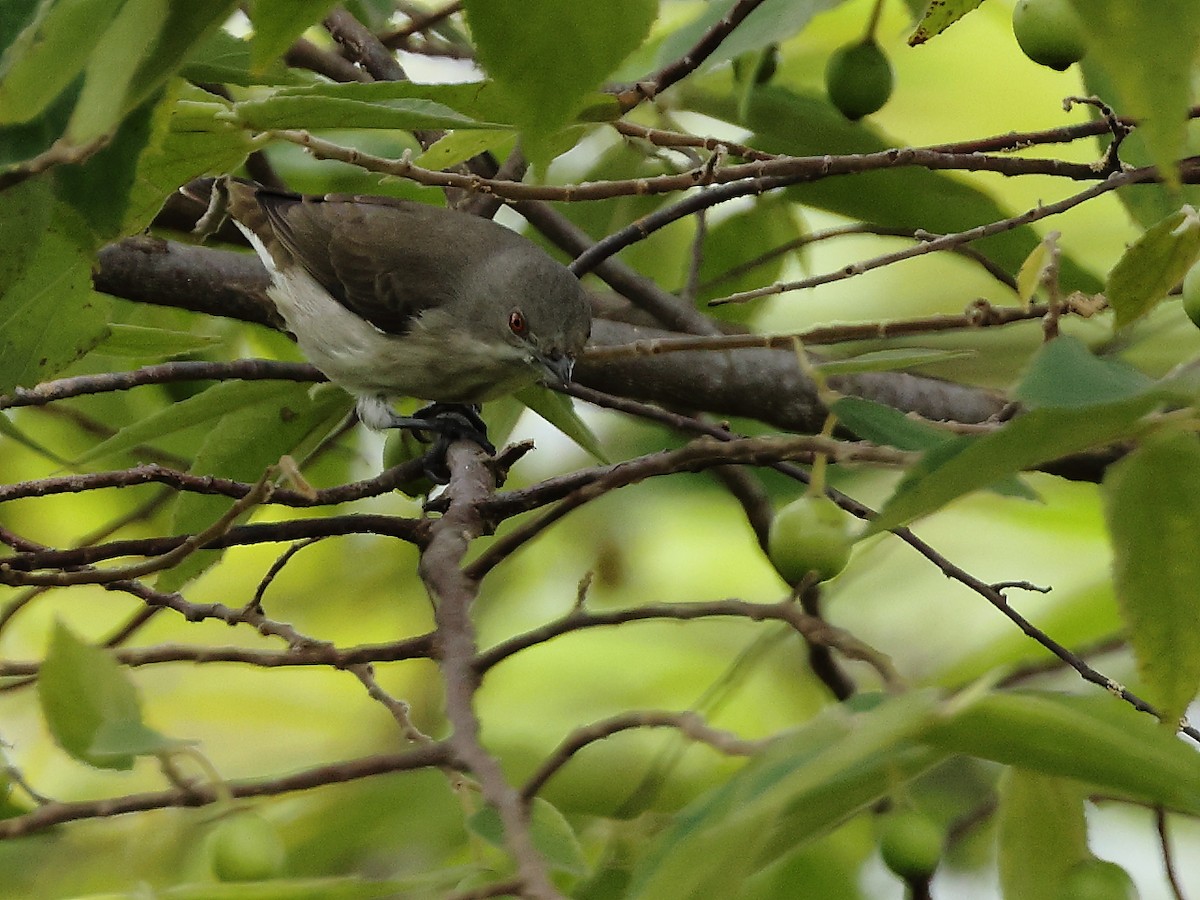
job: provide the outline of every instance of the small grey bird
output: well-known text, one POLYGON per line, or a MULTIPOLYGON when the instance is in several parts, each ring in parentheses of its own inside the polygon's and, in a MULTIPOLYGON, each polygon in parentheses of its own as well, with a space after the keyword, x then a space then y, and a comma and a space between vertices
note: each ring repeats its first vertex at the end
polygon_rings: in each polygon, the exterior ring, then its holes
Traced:
POLYGON ((565 383, 591 329, 590 304, 577 278, 528 239, 490 220, 424 204, 378 197, 332 195, 311 198, 226 178, 214 182, 215 202, 226 201, 228 214, 247 237, 273 277, 269 295, 306 357, 324 374, 356 397, 359 418, 372 429, 398 427, 440 430, 434 416, 410 418, 397 415, 387 402, 390 397, 409 396, 434 402, 434 413, 447 404, 476 404, 511 393, 539 380, 565 383))

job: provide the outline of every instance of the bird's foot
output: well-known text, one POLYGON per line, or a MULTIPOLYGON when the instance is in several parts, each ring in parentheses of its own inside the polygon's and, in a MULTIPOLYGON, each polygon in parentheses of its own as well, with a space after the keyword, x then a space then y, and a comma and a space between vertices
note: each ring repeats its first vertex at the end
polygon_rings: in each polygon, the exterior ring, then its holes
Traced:
POLYGON ((487 437, 485 424, 480 416, 478 407, 464 404, 434 403, 419 410, 410 417, 393 415, 388 427, 409 429, 421 442, 432 443, 430 450, 425 455, 425 474, 437 484, 448 484, 450 474, 446 460, 446 452, 450 444, 458 440, 469 440, 477 444, 488 454, 494 456, 497 450, 487 437))

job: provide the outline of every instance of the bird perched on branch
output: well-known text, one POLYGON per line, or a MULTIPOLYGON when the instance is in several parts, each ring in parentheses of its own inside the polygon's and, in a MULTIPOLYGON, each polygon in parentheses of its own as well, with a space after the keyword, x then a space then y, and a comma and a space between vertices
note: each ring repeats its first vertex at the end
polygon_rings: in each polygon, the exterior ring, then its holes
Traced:
POLYGON ((314 197, 279 191, 225 177, 213 181, 208 221, 225 211, 247 237, 273 277, 268 294, 306 357, 326 376, 356 397, 359 418, 372 429, 408 428, 474 438, 490 449, 474 405, 511 393, 537 381, 566 383, 591 329, 590 304, 577 278, 528 239, 489 220, 439 207, 387 198, 338 195, 314 197), (399 416, 387 402, 398 395, 433 401, 412 417, 399 416))

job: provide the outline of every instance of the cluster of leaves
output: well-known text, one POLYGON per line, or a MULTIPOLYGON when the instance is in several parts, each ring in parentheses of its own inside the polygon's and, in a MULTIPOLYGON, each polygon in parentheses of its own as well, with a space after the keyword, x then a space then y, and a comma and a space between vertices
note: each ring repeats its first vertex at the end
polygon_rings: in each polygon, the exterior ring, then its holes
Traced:
MULTIPOLYGON (((596 796, 526 797, 529 839, 560 890, 578 897, 794 896, 796 883, 816 876, 848 891, 875 837, 853 831, 881 804, 918 808, 934 836, 948 832, 952 819, 994 818, 1000 842, 999 871, 1006 896, 1052 897, 1072 873, 1092 871, 1084 804, 1093 795, 1200 816, 1200 765, 1174 731, 1200 687, 1200 628, 1192 607, 1200 560, 1200 446, 1194 441, 1200 386, 1188 366, 1156 379, 1061 332, 1078 312, 1110 308, 1115 348, 1172 309, 1168 296, 1200 258, 1200 225, 1178 160, 1187 155, 1188 88, 1200 32, 1192 0, 1168 0, 1151 16, 1122 0, 1074 0, 1087 50, 1084 83, 1128 118, 1107 117, 1122 162, 1157 169, 1121 171, 1114 157, 1091 171, 1106 190, 1120 190, 1141 234, 1101 277, 978 185, 929 169, 852 168, 896 143, 870 122, 848 122, 804 42, 840 2, 783 0, 689 4, 682 25, 655 0, 467 2, 425 33, 473 54, 487 78, 469 83, 343 81, 281 61, 332 2, 252 1, 250 38, 224 27, 236 4, 170 4, 167 0, 14 1, 0 14, 0 397, 15 406, 22 389, 62 375, 102 375, 125 361, 220 360, 249 351, 292 358, 280 337, 115 300, 91 290, 97 251, 153 222, 165 199, 195 176, 234 170, 264 151, 292 187, 369 192, 440 202, 437 174, 488 155, 531 163, 532 178, 556 198, 568 200, 579 158, 599 146, 581 178, 615 185, 609 198, 569 206, 568 217, 595 241, 670 208, 679 198, 641 186, 681 172, 721 170, 732 140, 710 157, 700 136, 684 134, 684 153, 654 144, 651 127, 679 134, 680 112, 710 117, 748 133, 741 148, 778 156, 845 160, 851 178, 797 179, 710 224, 655 230, 623 253, 623 261, 682 298, 689 314, 729 292, 754 289, 786 275, 790 257, 762 252, 794 241, 806 216, 832 214, 923 239, 1008 223, 965 243, 1010 277, 1004 293, 1047 337, 1022 373, 1004 370, 1020 415, 966 435, 913 419, 903 409, 855 395, 855 376, 955 357, 921 348, 816 364, 814 378, 843 381, 820 396, 835 421, 857 437, 909 463, 859 540, 890 532, 925 548, 907 528, 972 493, 1036 498, 1040 482, 1021 473, 1110 446, 1123 448, 1098 489, 1114 552, 1113 589, 1136 664, 1136 694, 1102 674, 1008 605, 1005 589, 969 575, 930 549, 930 562, 1003 612, 1058 661, 1119 697, 1078 683, 1079 690, 1002 690, 994 672, 904 691, 878 656, 850 639, 813 637, 812 658, 833 648, 875 663, 833 703, 823 692, 835 679, 796 688, 806 693, 769 731, 771 741, 739 743, 689 720, 633 717, 633 726, 669 723, 689 737, 752 757, 731 771, 696 777, 677 800, 614 810, 612 775, 590 787, 596 796), (340 139, 355 147, 329 174, 293 152, 299 147, 334 156, 340 139), (604 143, 618 123, 640 136, 604 143), (971 785, 940 803, 956 775, 971 785), (825 851, 840 846, 848 859, 833 867, 825 851)), ((206 388, 160 384, 147 400, 102 395, 69 407, 79 431, 51 419, 0 416, 0 430, 41 466, 92 471, 98 464, 154 458, 178 469, 169 516, 140 507, 77 516, 154 523, 154 534, 225 534, 231 494, 204 490, 201 478, 253 484, 286 453, 316 482, 352 480, 351 455, 327 445, 351 401, 330 385, 231 379, 206 388)), ((274 768, 259 780, 226 785, 194 748, 147 725, 133 674, 50 616, 35 624, 50 637, 39 666, 2 669, 14 699, 33 671, 48 734, 71 758, 97 770, 136 770, 139 756, 160 761, 176 784, 160 794, 127 795, 127 807, 43 799, 19 775, 44 751, 20 745, 11 798, 1 810, 15 835, 76 818, 282 792, 296 788, 274 768), (203 782, 183 782, 175 768, 199 758, 203 782)), ((514 882, 512 822, 469 792, 465 827, 472 836, 499 850, 476 850, 474 865, 460 869, 463 819, 435 851, 407 838, 420 878, 307 878, 359 866, 370 848, 347 850, 342 860, 286 878, 278 836, 263 818, 229 817, 210 844, 217 876, 265 883, 219 896, 381 896, 514 882), (261 842, 263 853, 245 860, 231 846, 261 842)), ((265 666, 321 663, 320 643, 258 611, 252 580, 214 552, 153 551, 161 565, 108 585, 186 617, 253 626, 289 647, 269 658, 232 648, 226 658, 265 666), (228 575, 247 604, 242 612, 191 599, 228 575)), ((657 468, 663 433, 643 431, 614 441, 623 463, 582 472, 561 512, 616 487, 677 470, 657 468)), ((815 526, 775 552, 817 627, 809 569, 831 579, 846 566, 849 535, 834 522, 838 544, 788 556, 815 526)), ((599 548, 606 530, 596 521, 541 553, 542 579, 512 588, 521 599, 559 588, 554 554, 613 576, 599 548)), ((885 860, 915 890, 926 884, 945 850, 902 845, 925 825, 888 825, 879 841, 885 860)), ((371 567, 347 549, 332 604, 354 609, 356 591, 419 591, 410 557, 403 571, 393 554, 383 587, 368 581, 371 567)), ((0 618, 7 639, 44 584, 77 585, 93 559, 61 566, 61 582, 24 580, 19 565, 4 574, 24 589, 0 618)), ((957 40, 942 32, 981 2, 910 3, 921 14, 910 42, 957 40)), ((44 532, 67 544, 45 516, 15 515, 2 533, 16 556, 48 549, 20 536, 44 532)), ((196 640, 195 649, 149 644, 164 661, 201 660, 218 651, 180 625, 164 641, 196 640)), ((315 753, 292 760, 307 767, 304 787, 363 777, 350 765, 321 767, 315 753)), ((405 656, 339 656, 336 663, 406 715, 360 665, 405 656)), ((350 5, 357 19, 384 34, 395 10, 366 0, 350 5)), ((491 717, 488 730, 537 717, 540 694, 522 691, 514 715, 491 717)), ((837 456, 837 441, 805 444, 802 458, 837 456)), ((177 896, 214 896, 209 882, 176 884, 177 896)), ((581 656, 550 681, 586 680, 581 656)), ((797 680, 792 654, 771 669, 777 681, 797 680)), ((845 493, 832 492, 843 511, 870 513, 845 493)), ((745 307, 720 307, 738 325, 753 323, 745 307)), ((327 650, 351 641, 326 621, 327 650)), ((434 730, 439 700, 415 704, 434 730)), ((559 762, 598 738, 584 729, 559 762)), ((135 616, 114 642, 126 642, 146 621, 135 616)), ((548 641, 537 623, 512 640, 548 641)), ((34 483, 33 465, 12 469, 12 480, 34 483)), ((421 763, 462 769, 448 752, 421 763)), ((752 449, 789 470, 768 442, 752 449)), ((709 679, 736 684, 739 663, 709 679)), ((95 632, 118 617, 108 612, 90 621, 95 632)), ((856 120, 891 95, 850 110, 856 120)), ((425 804, 402 821, 424 824, 425 804)))

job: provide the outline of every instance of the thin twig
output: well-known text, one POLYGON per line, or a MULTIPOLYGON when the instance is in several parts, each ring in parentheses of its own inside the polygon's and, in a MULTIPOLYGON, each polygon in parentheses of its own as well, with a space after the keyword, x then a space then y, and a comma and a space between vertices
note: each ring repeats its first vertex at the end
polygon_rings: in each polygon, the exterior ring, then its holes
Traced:
MULTIPOLYGON (((292 645, 282 651, 230 646, 197 646, 167 643, 147 647, 125 648, 114 651, 114 658, 123 665, 137 667, 183 662, 200 665, 232 663, 265 668, 302 667, 328 667, 336 669, 350 669, 364 664, 436 658, 437 649, 433 632, 381 644, 366 644, 343 648, 326 643, 309 640, 299 643, 289 640, 292 645)), ((9 660, 0 662, 0 677, 35 677, 40 670, 40 662, 9 660)), ((242 620, 254 626, 254 620, 221 616, 227 624, 236 624, 242 620)), ((241 612, 225 607, 232 613, 241 616, 241 612)))
POLYGON ((654 477, 703 470, 722 465, 766 465, 799 457, 810 458, 814 453, 822 452, 839 461, 861 460, 902 466, 913 458, 911 454, 866 443, 847 443, 817 436, 768 436, 759 438, 739 438, 724 442, 701 438, 678 450, 664 451, 596 470, 595 477, 578 486, 555 506, 536 519, 517 528, 498 539, 465 570, 471 578, 480 579, 515 551, 571 511, 614 490, 654 477))
MULTIPOLYGON (((229 509, 207 528, 187 537, 175 547, 157 556, 125 566, 101 570, 90 568, 48 574, 22 573, 15 582, 22 585, 39 585, 62 586, 80 584, 108 584, 137 578, 173 567, 195 551, 228 532, 234 521, 269 495, 272 489, 270 479, 274 475, 270 468, 245 496, 234 502, 229 509)), ((0 561, 0 582, 12 577, 7 561, 0 561)))
POLYGON ((426 14, 413 16, 408 23, 380 36, 380 41, 384 46, 394 49, 406 46, 409 38, 415 34, 429 29, 453 15, 461 11, 464 5, 462 0, 455 0, 442 8, 426 14))
POLYGON ((762 749, 769 741, 746 741, 729 732, 711 727, 697 713, 650 710, 626 712, 576 729, 559 744, 522 786, 521 795, 527 802, 536 796, 553 775, 586 746, 627 730, 650 728, 670 728, 695 741, 705 744, 726 755, 749 756, 762 749))
MULTIPOLYGON (((276 778, 223 782, 221 789, 234 798, 271 796, 329 785, 343 783, 383 774, 453 765, 453 755, 445 742, 417 746, 401 753, 377 755, 322 765, 276 778)), ((218 789, 209 784, 196 784, 169 790, 128 795, 91 801, 47 803, 28 813, 0 820, 0 840, 29 834, 72 821, 112 817, 123 814, 157 809, 195 807, 211 804, 218 800, 218 789)))
MULTIPOLYGON (((226 496, 234 499, 243 499, 253 487, 250 483, 214 476, 196 475, 151 463, 121 470, 38 479, 0 486, 0 503, 27 498, 151 484, 163 484, 179 492, 226 496)), ((419 460, 400 464, 369 479, 317 490, 312 495, 297 490, 277 489, 264 500, 264 504, 303 508, 336 504, 352 500, 385 495, 422 472, 419 460)))
POLYGON ((942 314, 907 319, 822 326, 798 333, 774 335, 752 334, 727 334, 707 336, 686 336, 643 339, 624 344, 592 345, 585 349, 584 356, 589 362, 681 352, 763 348, 784 350, 792 348, 798 339, 805 346, 812 346, 865 341, 1004 325, 1043 318, 1048 308, 1042 304, 1033 304, 1027 308, 994 306, 986 301, 975 303, 963 313, 954 315, 942 314))
POLYGON ((832 647, 847 657, 864 662, 873 667, 888 688, 898 688, 903 683, 887 656, 846 631, 805 613, 789 597, 777 604, 753 603, 736 599, 702 602, 645 604, 627 609, 599 612, 577 607, 557 619, 506 640, 478 654, 473 666, 480 677, 508 657, 562 635, 589 628, 617 626, 633 622, 664 619, 684 621, 715 617, 745 618, 751 621, 781 621, 807 640, 832 647))
POLYGON ((1158 835, 1165 872, 1175 900, 1187 900, 1174 861, 1174 856, 1168 834, 1168 820, 1166 810, 1161 806, 1154 809, 1156 829, 1158 835))
POLYGON ((1037 206, 1018 215, 960 232, 943 236, 908 248, 847 265, 835 271, 791 282, 780 283, 735 294, 709 301, 710 306, 738 303, 795 290, 810 288, 851 278, 872 270, 930 253, 953 249, 974 241, 1018 228, 1051 216, 1060 214, 1080 204, 1126 185, 1146 180, 1154 175, 1153 168, 1142 168, 1118 173, 1083 191, 1055 203, 1037 206))
POLYGON ((292 363, 262 359, 239 359, 225 362, 191 361, 177 361, 147 366, 132 370, 70 377, 44 382, 32 388, 16 388, 11 395, 0 395, 0 409, 39 405, 79 396, 128 390, 138 386, 209 380, 281 380, 303 382, 322 382, 328 379, 308 363, 292 363))
POLYGON ((435 743, 434 739, 416 727, 411 718, 411 707, 407 702, 397 699, 383 689, 376 678, 372 664, 362 663, 347 667, 349 671, 360 681, 366 689, 369 697, 384 706, 397 724, 406 738, 415 743, 428 745, 435 743))
MULTIPOLYGON (((785 242, 700 284, 699 289, 705 290, 748 273, 777 259, 781 256, 812 244, 843 236, 867 234, 888 237, 902 237, 920 241, 929 241, 945 236, 918 229, 886 226, 863 222, 834 227, 810 233, 785 242)), ((1013 276, 985 255, 972 247, 963 246, 950 248, 953 252, 978 264, 996 280, 1015 291, 1016 283, 1013 276)))
POLYGON ((638 81, 634 86, 618 93, 617 98, 624 111, 631 109, 647 98, 651 98, 682 80, 697 69, 720 45, 764 0, 738 0, 724 17, 709 28, 691 48, 678 58, 670 62, 656 73, 638 81))
MULTIPOLYGON (((319 159, 336 160, 374 172, 408 179, 424 185, 492 195, 508 200, 548 200, 569 202, 682 192, 696 187, 717 186, 724 190, 712 192, 707 205, 787 185, 864 172, 914 167, 940 171, 988 171, 1010 176, 1041 174, 1088 182, 1103 177, 1087 163, 1073 163, 1055 159, 977 154, 950 154, 918 148, 891 149, 870 153, 815 157, 783 157, 715 167, 702 166, 670 175, 563 185, 536 184, 487 178, 472 174, 431 170, 416 165, 407 153, 399 159, 383 157, 321 138, 302 129, 280 129, 263 132, 265 137, 297 144, 319 159)), ((1133 170, 1142 173, 1140 181, 1155 177, 1155 169, 1133 170)), ((679 209, 675 219, 696 212, 696 208, 679 209)))

